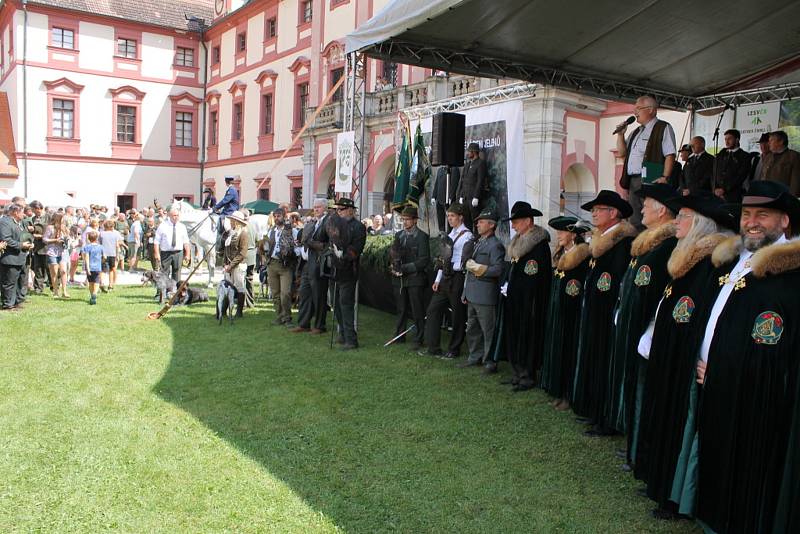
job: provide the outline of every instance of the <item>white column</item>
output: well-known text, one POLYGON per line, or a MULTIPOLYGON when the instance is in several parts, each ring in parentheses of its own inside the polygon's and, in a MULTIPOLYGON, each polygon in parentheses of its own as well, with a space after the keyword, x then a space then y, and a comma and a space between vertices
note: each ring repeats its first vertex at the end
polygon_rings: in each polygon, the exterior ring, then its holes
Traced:
POLYGON ((302 182, 303 192, 302 196, 304 208, 311 208, 316 197, 314 186, 314 174, 316 167, 316 144, 313 136, 308 136, 303 139, 303 154, 302 158, 303 168, 303 178, 302 182))

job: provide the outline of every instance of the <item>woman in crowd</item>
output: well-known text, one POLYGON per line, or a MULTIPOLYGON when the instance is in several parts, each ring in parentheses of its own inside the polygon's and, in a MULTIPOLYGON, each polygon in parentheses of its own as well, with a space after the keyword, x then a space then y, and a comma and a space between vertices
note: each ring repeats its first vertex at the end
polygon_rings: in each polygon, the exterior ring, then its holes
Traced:
POLYGON ((698 386, 695 381, 695 366, 705 323, 694 312, 696 305, 705 301, 709 278, 714 268, 711 262, 711 255, 715 247, 738 228, 738 221, 722 207, 723 201, 713 196, 685 196, 677 200, 682 207, 676 218, 678 242, 668 261, 668 270, 671 280, 666 287, 655 318, 639 343, 639 353, 649 358, 640 420, 635 475, 647 483, 647 495, 659 505, 652 513, 658 518, 671 518, 677 514, 693 515, 695 470, 697 460, 695 414, 697 404, 698 386))
POLYGON ((103 224, 103 230, 100 234, 100 244, 102 245, 104 258, 103 263, 103 272, 107 277, 105 284, 101 284, 101 291, 106 292, 106 284, 109 291, 113 291, 116 282, 117 264, 117 259, 122 240, 122 236, 115 228, 115 221, 112 219, 107 219, 103 224))
POLYGON ((129 234, 127 239, 128 243, 129 267, 129 271, 134 271, 138 265, 139 253, 142 244, 143 232, 142 222, 143 216, 134 211, 133 210, 129 234))
POLYGON ((82 243, 81 242, 81 229, 78 224, 74 224, 69 229, 69 235, 67 243, 67 247, 69 264, 68 270, 69 274, 69 285, 78 285, 75 280, 75 275, 77 271, 82 243))
POLYGON ((46 226, 43 236, 43 241, 45 245, 45 249, 46 259, 50 276, 52 294, 53 298, 59 298, 59 287, 64 298, 70 298, 66 288, 67 280, 67 274, 62 259, 68 258, 66 247, 68 236, 68 232, 63 221, 63 213, 58 212, 53 214, 50 220, 50 224, 46 226))
POLYGON ((555 230, 557 235, 557 247, 553 255, 554 266, 544 343, 544 360, 542 374, 542 388, 556 399, 552 403, 557 410, 568 410, 570 405, 578 337, 573 329, 579 320, 584 281, 587 271, 590 252, 589 245, 585 243, 582 235, 588 228, 578 226, 578 219, 574 217, 555 217, 548 222, 549 226, 555 230))

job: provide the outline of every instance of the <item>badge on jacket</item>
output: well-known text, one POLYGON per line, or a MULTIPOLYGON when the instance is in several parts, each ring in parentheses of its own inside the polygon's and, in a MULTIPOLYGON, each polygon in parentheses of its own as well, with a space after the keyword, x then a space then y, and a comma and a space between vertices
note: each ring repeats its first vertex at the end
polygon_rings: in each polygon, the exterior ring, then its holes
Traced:
POLYGON ((536 260, 530 259, 526 264, 524 268, 524 273, 527 275, 534 275, 538 273, 538 264, 536 260))
POLYGON ((572 279, 567 282, 565 289, 565 292, 568 296, 573 297, 580 295, 581 286, 577 279, 572 279))
POLYGON ((677 323, 685 324, 690 322, 692 314, 695 308, 695 302, 688 296, 682 296, 678 301, 673 309, 672 314, 674 320, 677 323))
POLYGON ((602 292, 610 291, 611 287, 611 275, 607 272, 603 272, 600 276, 596 284, 597 289, 602 292))
POLYGON ((649 285, 651 280, 652 274, 651 268, 647 265, 642 265, 638 270, 636 276, 634 280, 635 285, 640 287, 649 285))
POLYGON ((752 333, 753 338, 757 344, 772 345, 776 345, 780 339, 784 329, 784 320, 778 313, 771 311, 765 311, 758 315, 755 321, 752 333))

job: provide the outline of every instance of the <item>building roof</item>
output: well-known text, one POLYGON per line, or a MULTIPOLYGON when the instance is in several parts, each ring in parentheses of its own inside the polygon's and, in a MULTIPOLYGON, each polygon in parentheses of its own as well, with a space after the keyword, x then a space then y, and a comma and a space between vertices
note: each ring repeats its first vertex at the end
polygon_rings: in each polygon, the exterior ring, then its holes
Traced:
POLYGON ((207 27, 211 24, 213 17, 213 6, 214 0, 65 0, 29 0, 28 5, 39 5, 115 18, 153 25, 184 30, 189 29, 187 17, 196 17, 205 20, 207 27))

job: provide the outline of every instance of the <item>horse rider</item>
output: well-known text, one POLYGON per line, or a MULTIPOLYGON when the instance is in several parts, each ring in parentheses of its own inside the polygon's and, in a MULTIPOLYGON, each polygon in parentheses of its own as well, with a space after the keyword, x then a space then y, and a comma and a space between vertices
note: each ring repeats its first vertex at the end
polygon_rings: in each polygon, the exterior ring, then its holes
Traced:
POLYGON ((226 175, 224 179, 227 187, 225 194, 221 200, 213 206, 212 212, 219 214, 219 223, 217 229, 217 239, 216 248, 221 251, 222 237, 225 231, 224 226, 224 219, 239 209, 240 199, 238 189, 233 185, 234 177, 226 175))

